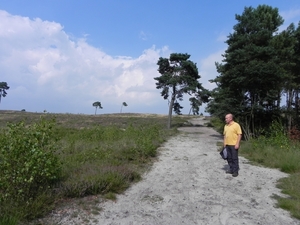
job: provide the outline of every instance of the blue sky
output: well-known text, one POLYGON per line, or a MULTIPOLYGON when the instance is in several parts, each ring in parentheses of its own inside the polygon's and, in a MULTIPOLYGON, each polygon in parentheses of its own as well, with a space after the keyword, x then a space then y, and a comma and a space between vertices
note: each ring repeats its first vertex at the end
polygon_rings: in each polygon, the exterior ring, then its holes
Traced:
MULTIPOLYGON (((88 114, 93 114, 95 109, 91 104, 96 101, 100 101, 103 107, 97 113, 119 113, 123 101, 129 106, 121 108, 123 112, 168 114, 168 102, 162 98, 153 78, 159 76, 156 63, 160 57, 169 57, 170 53, 187 53, 191 55, 190 59, 196 63, 201 77, 199 81, 206 88, 211 90, 214 86, 209 81, 218 75, 215 68, 215 62, 221 62, 223 54, 227 47, 224 42, 236 23, 235 14, 242 14, 245 7, 256 7, 263 4, 278 8, 280 14, 286 22, 280 29, 284 29, 292 22, 297 25, 300 20, 300 0, 269 0, 263 1, 257 0, 231 1, 217 0, 213 1, 205 0, 193 0, 181 1, 159 0, 146 1, 136 0, 26 0, 0 0, 0 81, 7 82, 10 88, 6 97, 1 100, 0 109, 11 110, 24 110, 32 112, 42 112, 88 114)), ((189 96, 185 96, 183 103, 184 108, 182 112, 188 115, 190 107, 188 100, 189 96)), ((201 106, 201 113, 206 110, 201 106)))

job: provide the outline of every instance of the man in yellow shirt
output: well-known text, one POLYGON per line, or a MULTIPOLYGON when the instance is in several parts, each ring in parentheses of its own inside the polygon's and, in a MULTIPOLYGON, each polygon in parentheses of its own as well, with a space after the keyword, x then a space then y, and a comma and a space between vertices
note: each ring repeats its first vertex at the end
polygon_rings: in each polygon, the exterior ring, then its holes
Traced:
POLYGON ((225 124, 224 129, 224 133, 223 131, 224 137, 224 147, 226 147, 227 153, 227 161, 229 166, 229 170, 225 172, 231 174, 232 174, 233 178, 238 176, 239 166, 238 154, 238 150, 240 146, 240 142, 242 135, 242 133, 241 128, 239 124, 233 120, 233 115, 228 113, 225 117, 226 126, 225 124))

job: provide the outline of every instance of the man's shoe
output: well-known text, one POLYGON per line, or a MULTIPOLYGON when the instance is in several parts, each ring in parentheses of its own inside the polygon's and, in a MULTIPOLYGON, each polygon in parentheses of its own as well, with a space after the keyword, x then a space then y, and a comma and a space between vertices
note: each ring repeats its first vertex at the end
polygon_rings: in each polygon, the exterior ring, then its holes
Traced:
POLYGON ((227 169, 226 174, 233 174, 233 172, 229 170, 228 171, 227 169))
POLYGON ((236 172, 232 173, 233 178, 234 177, 237 177, 238 176, 238 172, 236 172))

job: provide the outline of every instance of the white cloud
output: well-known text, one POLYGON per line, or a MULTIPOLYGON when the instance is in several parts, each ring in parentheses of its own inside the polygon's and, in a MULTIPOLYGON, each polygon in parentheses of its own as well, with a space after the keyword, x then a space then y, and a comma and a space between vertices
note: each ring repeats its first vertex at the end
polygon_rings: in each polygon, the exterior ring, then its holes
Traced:
POLYGON ((158 58, 169 51, 168 46, 158 50, 155 46, 145 50, 138 59, 124 56, 112 57, 104 52, 88 44, 84 38, 78 39, 73 39, 65 32, 60 24, 39 19, 32 20, 26 17, 16 16, 11 15, 4 11, 0 11, 0 52, 4 54, 0 58, 1 79, 11 86, 6 100, 6 108, 14 109, 30 107, 26 111, 41 111, 45 109, 50 112, 66 112, 81 113, 92 112, 91 104, 95 101, 101 101, 103 106, 117 107, 124 101, 137 108, 141 108, 145 105, 156 104, 163 101, 155 87, 154 77, 159 76, 156 65, 158 58))
MULTIPOLYGON (((43 112, 41 111, 68 113, 81 113, 94 114, 94 109, 91 104, 96 101, 101 101, 103 108, 98 113, 106 113, 119 112, 122 102, 126 102, 129 106, 122 111, 131 112, 138 112, 161 113, 168 114, 168 102, 161 97, 160 92, 156 87, 154 77, 160 76, 157 70, 157 62, 160 57, 169 57, 171 51, 168 46, 157 48, 153 46, 143 51, 139 57, 121 56, 113 57, 87 43, 86 36, 79 38, 70 37, 64 30, 63 26, 55 22, 43 21, 39 18, 33 19, 19 16, 15 16, 0 10, 0 61, 1 81, 7 82, 10 87, 7 97, 1 102, 0 109, 10 109, 43 112)), ((200 62, 199 72, 202 77, 200 81, 208 90, 214 87, 207 81, 217 76, 215 62, 220 61, 223 51, 211 55, 200 62)), ((188 99, 184 103, 185 107, 183 113, 188 113, 189 107, 188 99)))
POLYGON ((216 87, 214 83, 210 83, 209 80, 216 78, 219 75, 216 69, 215 63, 217 62, 221 63, 223 58, 222 55, 225 51, 225 49, 212 54, 211 54, 207 57, 206 58, 201 60, 199 70, 200 76, 201 74, 201 79, 200 81, 203 85, 206 88, 210 90, 211 90, 216 87))

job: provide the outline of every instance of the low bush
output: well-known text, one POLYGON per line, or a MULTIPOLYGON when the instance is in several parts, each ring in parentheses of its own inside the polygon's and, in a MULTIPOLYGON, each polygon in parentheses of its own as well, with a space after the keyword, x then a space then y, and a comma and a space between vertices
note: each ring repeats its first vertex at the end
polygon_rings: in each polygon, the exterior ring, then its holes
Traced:
POLYGON ((8 124, 6 129, 1 129, 0 140, 1 145, 0 152, 0 168, 1 172, 0 181, 0 217, 7 217, 7 215, 14 215, 22 217, 30 217, 30 211, 23 210, 33 207, 40 195, 44 195, 50 190, 51 186, 60 179, 61 173, 61 165, 55 153, 56 149, 53 130, 54 129, 55 121, 50 121, 41 119, 39 122, 27 126, 24 121, 15 124, 11 123, 8 124))
POLYGON ((61 183, 60 190, 62 195, 68 197, 80 197, 93 194, 119 193, 128 187, 130 183, 140 179, 140 175, 136 170, 146 165, 150 158, 156 156, 156 150, 161 143, 165 140, 166 136, 161 131, 163 130, 157 125, 152 125, 135 126, 130 125, 121 129, 116 126, 111 126, 107 127, 101 126, 97 126, 86 129, 82 129, 72 132, 61 132, 65 134, 60 143, 61 149, 61 158, 64 163, 62 168, 65 179, 61 183))

